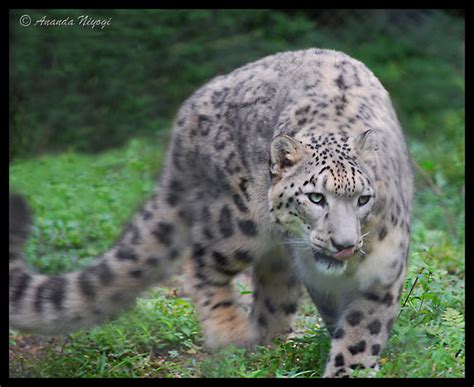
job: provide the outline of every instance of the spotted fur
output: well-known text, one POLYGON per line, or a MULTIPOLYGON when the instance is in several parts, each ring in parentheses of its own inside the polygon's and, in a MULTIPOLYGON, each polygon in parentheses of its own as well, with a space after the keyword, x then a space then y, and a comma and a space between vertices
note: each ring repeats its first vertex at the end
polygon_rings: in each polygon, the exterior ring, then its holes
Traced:
POLYGON ((413 184, 409 158, 401 129, 387 93, 375 76, 360 62, 336 51, 312 49, 272 55, 211 80, 183 104, 176 118, 167 158, 157 191, 134 218, 116 243, 85 269, 57 276, 48 276, 31 272, 22 261, 21 247, 26 239, 29 215, 24 202, 16 196, 10 198, 10 322, 12 327, 40 334, 58 334, 98 324, 130 306, 143 290, 173 273, 184 264, 207 344, 215 348, 230 343, 248 347, 288 334, 304 285, 314 301, 333 338, 324 377, 346 376, 359 367, 377 369, 377 360, 390 333, 403 285, 407 264, 413 184), (251 312, 247 315, 235 301, 231 278, 249 266, 253 266, 254 298, 251 312))

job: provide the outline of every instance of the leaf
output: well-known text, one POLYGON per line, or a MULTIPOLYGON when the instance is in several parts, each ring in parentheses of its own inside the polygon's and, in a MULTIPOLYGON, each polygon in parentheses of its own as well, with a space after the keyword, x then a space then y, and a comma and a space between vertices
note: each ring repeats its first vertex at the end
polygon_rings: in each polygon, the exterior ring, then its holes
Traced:
POLYGON ((441 318, 446 324, 447 325, 451 327, 460 329, 464 329, 465 325, 464 316, 458 311, 452 308, 448 308, 442 312, 441 318))

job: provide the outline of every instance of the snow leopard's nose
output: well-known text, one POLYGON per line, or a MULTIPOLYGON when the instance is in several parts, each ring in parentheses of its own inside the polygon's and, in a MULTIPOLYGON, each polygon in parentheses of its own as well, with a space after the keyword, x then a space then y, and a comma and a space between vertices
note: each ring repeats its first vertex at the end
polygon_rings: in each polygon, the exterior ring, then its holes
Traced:
POLYGON ((331 237, 331 242, 336 249, 339 250, 332 256, 335 258, 342 261, 345 260, 349 259, 354 253, 355 252, 354 247, 354 243, 346 241, 341 243, 342 242, 337 242, 332 238, 331 237))
POLYGON ((343 250, 351 249, 355 247, 355 244, 351 241, 336 241, 332 238, 330 238, 332 244, 336 249, 339 252, 343 250))

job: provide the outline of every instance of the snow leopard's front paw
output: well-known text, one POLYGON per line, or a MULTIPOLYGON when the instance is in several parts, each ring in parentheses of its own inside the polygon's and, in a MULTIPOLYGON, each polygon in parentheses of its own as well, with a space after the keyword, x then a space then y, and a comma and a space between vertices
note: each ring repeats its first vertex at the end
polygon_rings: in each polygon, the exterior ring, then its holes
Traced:
POLYGON ((371 364, 367 370, 367 367, 360 363, 355 363, 348 365, 336 366, 337 363, 342 364, 343 357, 339 356, 336 356, 337 360, 334 358, 332 364, 329 358, 323 377, 326 378, 337 378, 350 377, 356 369, 361 370, 366 370, 363 375, 366 377, 375 377, 375 376, 379 370, 379 363, 371 364))

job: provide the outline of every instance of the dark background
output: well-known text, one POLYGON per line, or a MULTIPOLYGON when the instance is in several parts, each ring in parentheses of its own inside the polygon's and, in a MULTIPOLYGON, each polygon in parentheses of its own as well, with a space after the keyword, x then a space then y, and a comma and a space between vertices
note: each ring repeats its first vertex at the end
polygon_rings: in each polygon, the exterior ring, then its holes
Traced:
POLYGON ((48 151, 74 150, 84 152, 94 152, 121 145, 132 136, 155 136, 158 132, 168 130, 179 105, 198 87, 210 79, 263 56, 281 51, 313 47, 330 48, 343 51, 364 62, 381 80, 392 96, 404 128, 410 136, 432 137, 444 130, 437 122, 445 110, 464 108, 464 10, 97 10, 10 10, 10 159, 30 157, 48 151), (77 26, 34 26, 35 21, 45 15, 50 19, 74 19, 80 15, 111 20, 111 25, 103 29, 77 26), (19 19, 22 14, 29 14, 33 23, 28 27, 20 26, 19 19))

